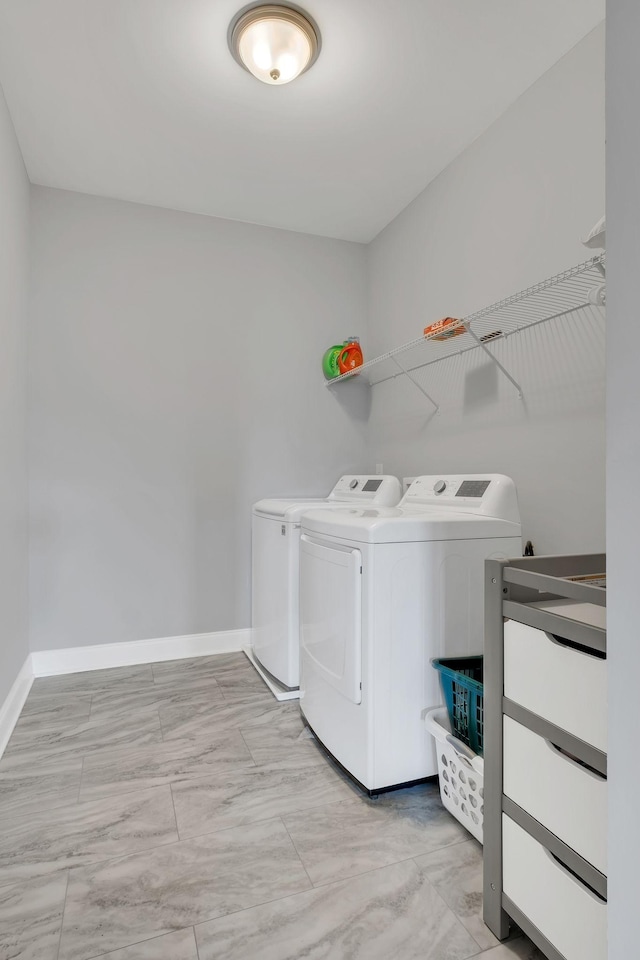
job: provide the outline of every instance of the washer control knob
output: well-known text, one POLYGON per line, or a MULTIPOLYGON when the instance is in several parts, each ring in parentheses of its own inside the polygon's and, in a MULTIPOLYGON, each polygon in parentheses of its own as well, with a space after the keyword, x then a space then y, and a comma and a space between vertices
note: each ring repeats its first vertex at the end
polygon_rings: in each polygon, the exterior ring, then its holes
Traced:
POLYGON ((444 480, 438 480, 434 485, 433 489, 434 489, 435 494, 439 495, 443 493, 446 489, 447 485, 444 480))
POLYGON ((351 490, 355 490, 358 486, 359 482, 357 479, 353 479, 350 483, 349 486, 351 490))

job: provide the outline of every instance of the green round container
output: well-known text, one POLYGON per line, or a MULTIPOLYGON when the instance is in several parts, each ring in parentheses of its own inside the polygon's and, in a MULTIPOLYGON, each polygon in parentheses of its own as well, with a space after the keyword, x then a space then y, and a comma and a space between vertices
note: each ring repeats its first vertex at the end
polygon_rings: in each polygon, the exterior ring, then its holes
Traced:
POLYGON ((328 380, 333 379, 340 375, 338 363, 338 358, 343 349, 343 344, 335 345, 327 349, 324 354, 322 360, 322 368, 324 376, 328 380))

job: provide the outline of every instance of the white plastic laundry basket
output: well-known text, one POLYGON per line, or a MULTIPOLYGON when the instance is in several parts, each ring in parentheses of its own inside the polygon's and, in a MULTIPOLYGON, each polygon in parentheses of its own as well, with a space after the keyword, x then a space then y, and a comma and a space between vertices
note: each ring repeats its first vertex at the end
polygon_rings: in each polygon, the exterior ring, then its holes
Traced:
POLYGON ((439 707, 428 712, 424 718, 427 729, 434 737, 436 745, 441 798, 444 806, 478 841, 483 842, 484 785, 484 761, 466 745, 452 735, 446 707, 439 707))

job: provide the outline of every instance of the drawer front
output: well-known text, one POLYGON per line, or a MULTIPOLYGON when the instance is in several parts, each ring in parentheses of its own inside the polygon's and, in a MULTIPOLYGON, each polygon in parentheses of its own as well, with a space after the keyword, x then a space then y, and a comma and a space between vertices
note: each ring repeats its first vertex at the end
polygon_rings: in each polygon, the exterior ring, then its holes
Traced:
POLYGON ((504 692, 506 697, 606 753, 607 747, 607 695, 606 660, 564 645, 543 631, 515 621, 508 621, 504 626, 504 692))
POLYGON ((505 715, 504 720, 504 793, 605 875, 607 871, 606 844, 607 822, 607 780, 559 751, 551 743, 505 715))
POLYGON ((507 816, 503 814, 503 891, 513 902, 567 960, 607 960, 607 936, 606 903, 570 873, 539 843, 507 816))

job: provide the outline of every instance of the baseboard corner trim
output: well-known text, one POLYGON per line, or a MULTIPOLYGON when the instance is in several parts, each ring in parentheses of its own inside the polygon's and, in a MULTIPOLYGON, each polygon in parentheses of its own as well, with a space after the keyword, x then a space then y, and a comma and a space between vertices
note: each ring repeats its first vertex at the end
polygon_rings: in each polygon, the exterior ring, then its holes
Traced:
POLYGON ((31 655, 27 655, 26 659, 4 701, 0 706, 0 758, 2 757, 27 698, 34 678, 32 666, 31 655))
POLYGON ((251 643, 251 629, 247 628, 234 630, 89 646, 66 648, 47 651, 32 651, 31 656, 32 676, 44 677, 118 667, 129 666, 242 651, 251 643))

